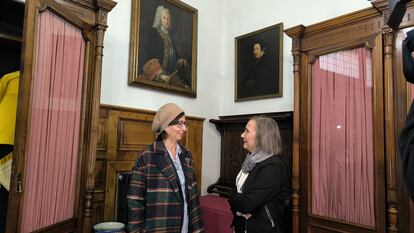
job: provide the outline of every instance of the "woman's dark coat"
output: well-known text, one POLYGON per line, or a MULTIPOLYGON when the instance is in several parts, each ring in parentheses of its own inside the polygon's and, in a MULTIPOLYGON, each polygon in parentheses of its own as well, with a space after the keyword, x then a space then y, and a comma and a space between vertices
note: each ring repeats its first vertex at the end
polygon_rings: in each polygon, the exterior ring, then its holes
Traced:
POLYGON ((245 226, 248 233, 280 233, 285 232, 284 228, 286 219, 285 218, 286 202, 289 197, 289 187, 287 167, 281 156, 275 155, 257 164, 249 174, 242 187, 242 193, 232 192, 229 200, 234 217, 233 224, 236 233, 245 232, 245 226), (253 215, 246 221, 244 217, 236 216, 236 211, 243 213, 248 213, 253 215))
MULTIPOLYGON (((132 171, 130 184, 127 198, 128 200, 129 219, 128 224, 128 232, 156 232, 181 233, 183 219, 184 207, 180 182, 176 171, 172 161, 162 141, 157 141, 155 145, 150 145, 150 150, 143 152, 137 160, 135 165, 132 171)), ((196 180, 194 170, 194 166, 191 154, 183 145, 179 145, 182 151, 179 156, 185 176, 186 182, 186 196, 188 208, 189 220, 188 232, 204 232, 198 192, 196 185, 196 180)))

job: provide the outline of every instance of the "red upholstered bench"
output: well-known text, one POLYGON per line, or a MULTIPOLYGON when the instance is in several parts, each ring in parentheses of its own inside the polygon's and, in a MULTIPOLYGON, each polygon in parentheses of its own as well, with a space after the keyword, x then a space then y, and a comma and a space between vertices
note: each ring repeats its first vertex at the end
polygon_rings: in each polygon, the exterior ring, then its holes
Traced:
POLYGON ((203 215, 205 231, 207 233, 232 233, 232 229, 230 227, 233 218, 227 198, 222 197, 213 195, 206 195, 200 197, 200 202, 203 215))

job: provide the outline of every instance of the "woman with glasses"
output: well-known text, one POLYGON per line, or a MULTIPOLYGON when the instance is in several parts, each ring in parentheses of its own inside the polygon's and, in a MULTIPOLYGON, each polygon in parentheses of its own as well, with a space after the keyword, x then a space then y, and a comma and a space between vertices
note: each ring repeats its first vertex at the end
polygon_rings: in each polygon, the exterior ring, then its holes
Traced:
POLYGON ((179 142, 185 134, 188 125, 186 121, 184 111, 178 106, 172 103, 168 103, 160 108, 153 119, 152 129, 156 136, 156 141, 151 145, 138 158, 133 168, 127 197, 128 201, 128 232, 175 232, 179 233, 198 232, 204 232, 201 212, 199 200, 199 193, 197 189, 194 171, 194 163, 190 152, 179 142))

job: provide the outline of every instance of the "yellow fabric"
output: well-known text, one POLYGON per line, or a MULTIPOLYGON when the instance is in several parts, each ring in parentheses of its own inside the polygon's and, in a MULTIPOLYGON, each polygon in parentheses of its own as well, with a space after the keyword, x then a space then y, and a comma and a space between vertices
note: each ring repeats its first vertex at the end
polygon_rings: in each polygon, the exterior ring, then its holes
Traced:
POLYGON ((11 173, 12 157, 12 153, 7 154, 4 158, 0 159, 0 184, 3 185, 9 192, 10 185, 11 173))
POLYGON ((17 107, 18 91, 20 72, 16 71, 5 75, 0 79, 0 144, 7 144, 14 145, 14 139, 16 116, 17 107))

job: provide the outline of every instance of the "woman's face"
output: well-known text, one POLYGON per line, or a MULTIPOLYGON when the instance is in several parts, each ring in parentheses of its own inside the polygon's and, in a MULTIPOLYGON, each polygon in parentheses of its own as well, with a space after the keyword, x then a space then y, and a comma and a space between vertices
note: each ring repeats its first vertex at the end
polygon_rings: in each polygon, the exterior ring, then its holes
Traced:
POLYGON ((243 139, 243 148, 244 148, 250 152, 252 152, 255 150, 256 146, 256 125, 255 121, 251 120, 250 119, 246 126, 244 131, 241 135, 242 141, 243 139))
POLYGON ((185 116, 182 116, 179 120, 177 124, 173 125, 170 125, 165 128, 165 132, 167 133, 167 138, 176 142, 182 139, 187 129, 186 125, 184 124, 186 123, 185 116))

